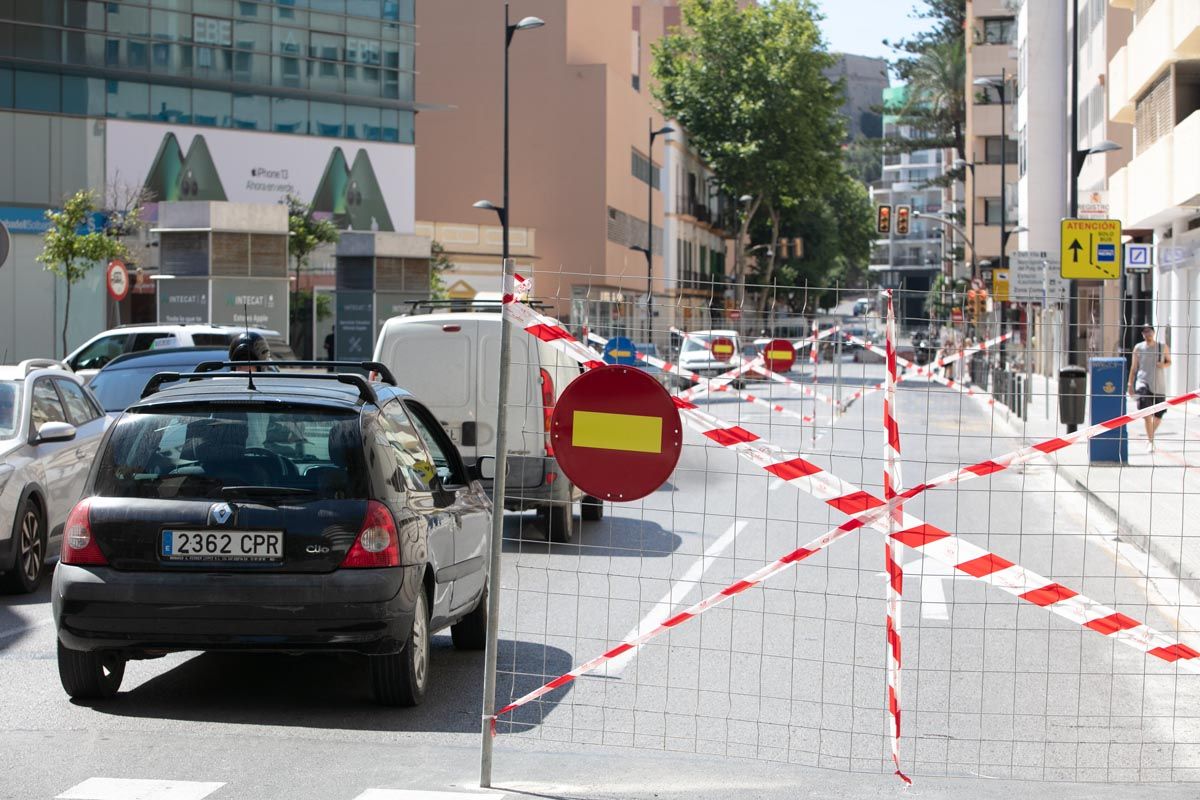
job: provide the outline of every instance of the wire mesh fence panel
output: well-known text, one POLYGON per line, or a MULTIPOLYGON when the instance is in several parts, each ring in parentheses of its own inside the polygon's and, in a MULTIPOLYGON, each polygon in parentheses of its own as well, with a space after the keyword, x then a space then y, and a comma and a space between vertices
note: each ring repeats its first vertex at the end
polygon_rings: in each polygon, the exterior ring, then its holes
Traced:
MULTIPOLYGON (((1066 309, 974 307, 962 299, 938 306, 923 292, 894 292, 898 378, 895 403, 901 465, 899 555, 904 577, 902 630, 888 627, 884 491, 885 298, 873 290, 745 288, 745 300, 712 286, 655 295, 648 312, 644 294, 599 287, 590 275, 535 274, 531 310, 514 324, 514 381, 507 402, 516 441, 503 544, 496 759, 502 764, 506 738, 736 756, 853 771, 894 771, 888 727, 900 719, 900 762, 908 775, 978 775, 1066 781, 1200 781, 1200 535, 1189 531, 1200 473, 1200 404, 1166 402, 1190 390, 1197 377, 1188 306, 1160 303, 1159 347, 1121 362, 1093 363, 1082 435, 1070 437, 1060 422, 1058 369, 1068 364, 1066 309), (677 397, 685 429, 680 459, 667 484, 641 500, 614 503, 581 496, 555 458, 548 408, 584 368, 562 345, 568 334, 602 357, 648 372, 677 397), (903 680, 897 708, 889 712, 886 671, 890 634, 899 637, 903 680), (1086 426, 1119 417, 1162 399, 1162 423, 1118 419, 1102 439, 1086 426), (793 343, 794 365, 776 372, 763 354, 778 338, 793 343), (609 656, 575 679, 560 677, 604 653, 609 656)), ((1098 355, 1124 356, 1145 317, 1078 317, 1098 355)))

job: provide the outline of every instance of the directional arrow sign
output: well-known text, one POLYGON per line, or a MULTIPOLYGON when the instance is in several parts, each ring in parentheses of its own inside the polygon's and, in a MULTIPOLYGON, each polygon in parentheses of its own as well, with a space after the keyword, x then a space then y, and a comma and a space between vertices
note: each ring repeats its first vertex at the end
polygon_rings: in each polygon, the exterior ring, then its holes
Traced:
POLYGON ((1115 280, 1120 277, 1121 265, 1121 224, 1119 220, 1103 219, 1063 219, 1061 225, 1061 274, 1063 278, 1093 280, 1115 280))

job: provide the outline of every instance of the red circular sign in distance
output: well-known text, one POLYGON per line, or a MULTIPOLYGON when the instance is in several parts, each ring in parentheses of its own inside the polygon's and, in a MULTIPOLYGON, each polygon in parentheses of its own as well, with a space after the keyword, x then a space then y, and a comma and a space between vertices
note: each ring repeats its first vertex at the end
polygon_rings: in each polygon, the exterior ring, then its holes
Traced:
POLYGON ((733 341, 726 337, 717 337, 712 340, 709 346, 715 360, 726 362, 730 361, 737 350, 733 341))
POLYGON ((795 362, 796 355, 794 347, 791 342, 785 339, 775 339, 766 344, 762 352, 765 364, 768 370, 778 373, 785 372, 791 369, 795 362))
POLYGON ((682 445, 682 426, 677 407, 667 391, 655 379, 636 367, 606 366, 593 369, 581 375, 568 385, 556 404, 551 421, 551 433, 556 459, 566 477, 587 494, 597 498, 618 502, 638 500, 654 492, 666 482, 678 462, 682 445))
POLYGON ((106 275, 106 282, 109 295, 115 301, 120 302, 128 295, 130 287, 130 278, 128 269, 123 261, 114 258, 107 266, 106 275))

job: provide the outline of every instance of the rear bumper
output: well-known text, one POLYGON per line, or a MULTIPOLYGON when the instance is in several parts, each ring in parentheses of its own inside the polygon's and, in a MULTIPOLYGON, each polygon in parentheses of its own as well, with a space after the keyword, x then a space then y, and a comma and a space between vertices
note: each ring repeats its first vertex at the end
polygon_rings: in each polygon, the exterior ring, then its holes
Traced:
POLYGON ((55 571, 52 589, 53 614, 61 642, 70 649, 139 651, 222 650, 290 652, 345 651, 371 655, 400 652, 411 629, 417 591, 422 591, 420 567, 344 570, 322 575, 159 572, 120 572, 107 567, 60 566, 55 571))
MULTIPOLYGON (((508 459, 508 470, 506 482, 504 508, 510 511, 524 511, 560 503, 564 504, 579 499, 581 494, 564 474, 553 457, 537 457, 510 455, 508 459)), ((493 481, 481 481, 487 495, 492 496, 494 486, 493 481)))

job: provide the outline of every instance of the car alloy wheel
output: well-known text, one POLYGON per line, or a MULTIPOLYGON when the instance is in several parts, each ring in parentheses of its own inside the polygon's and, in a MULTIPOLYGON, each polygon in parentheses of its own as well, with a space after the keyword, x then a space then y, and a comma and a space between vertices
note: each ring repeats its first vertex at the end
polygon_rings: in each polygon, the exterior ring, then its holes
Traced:
POLYGON ((22 572, 27 583, 35 585, 39 582, 45 559, 45 554, 41 532, 40 520, 36 509, 27 505, 20 526, 19 553, 18 557, 19 563, 18 567, 22 572))

